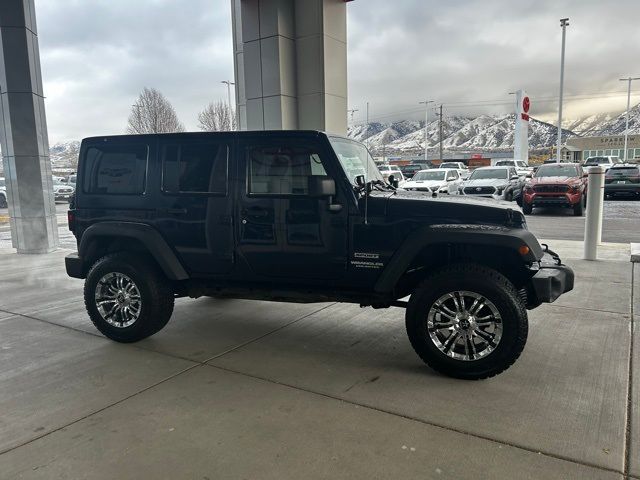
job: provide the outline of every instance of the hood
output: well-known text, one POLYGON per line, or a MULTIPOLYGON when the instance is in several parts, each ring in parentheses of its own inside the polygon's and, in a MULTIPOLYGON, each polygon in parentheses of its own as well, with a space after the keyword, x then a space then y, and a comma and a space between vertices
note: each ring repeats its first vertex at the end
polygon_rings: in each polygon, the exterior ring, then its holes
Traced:
POLYGON ((557 176, 559 177, 535 177, 529 180, 528 184, 533 185, 542 184, 546 185, 565 184, 570 184, 579 181, 579 177, 557 176))
POLYGON ((439 187, 448 183, 444 180, 423 180, 425 181, 419 180, 417 181, 411 180, 405 182, 402 186, 404 188, 433 187, 439 187))
POLYGON ((496 187, 508 185, 509 181, 508 179, 475 179, 473 180, 468 180, 463 183, 463 187, 491 186, 496 187))
POLYGON ((380 195, 375 197, 386 199, 385 212, 387 216, 395 219, 416 218, 429 218, 429 222, 449 224, 509 225, 509 217, 514 219, 515 223, 522 225, 526 222, 518 206, 513 203, 481 198, 472 198, 465 196, 440 196, 434 197, 429 193, 414 192, 399 190, 391 195, 380 195))

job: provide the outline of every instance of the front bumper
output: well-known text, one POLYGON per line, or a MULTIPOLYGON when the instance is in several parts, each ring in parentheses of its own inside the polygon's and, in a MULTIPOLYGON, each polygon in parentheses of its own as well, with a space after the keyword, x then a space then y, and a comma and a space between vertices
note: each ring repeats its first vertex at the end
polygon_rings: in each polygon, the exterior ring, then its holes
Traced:
POLYGON ((554 301, 563 294, 572 290, 574 285, 574 272, 570 267, 563 265, 558 255, 554 252, 550 250, 544 245, 545 251, 543 256, 539 263, 538 270, 531 279, 531 284, 528 290, 528 306, 532 308, 542 303, 550 303, 554 301))
POLYGON ((623 194, 636 195, 640 194, 640 184, 632 183, 628 183, 620 184, 612 183, 610 184, 605 184, 604 189, 605 194, 623 194))
POLYGON ((572 207, 577 204, 582 200, 582 192, 574 193, 556 194, 524 193, 523 200, 524 202, 533 206, 565 206, 572 207))

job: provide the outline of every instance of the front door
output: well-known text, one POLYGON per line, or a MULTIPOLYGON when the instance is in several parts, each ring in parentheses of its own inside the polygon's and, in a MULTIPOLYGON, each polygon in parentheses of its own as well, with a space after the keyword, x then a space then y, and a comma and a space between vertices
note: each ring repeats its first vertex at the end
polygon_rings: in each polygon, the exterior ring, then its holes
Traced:
POLYGON ((284 137, 279 140, 247 139, 242 141, 239 148, 240 170, 239 177, 244 179, 238 200, 237 217, 239 245, 238 250, 255 273, 270 277, 286 277, 312 281, 320 279, 339 279, 345 275, 347 263, 348 214, 344 196, 340 191, 332 198, 311 196, 309 190, 310 177, 319 176, 335 178, 335 172, 331 171, 327 161, 328 153, 322 145, 314 139, 302 141, 284 137), (335 208, 336 204, 341 204, 343 209, 335 208), (330 212, 329 203, 334 205, 330 212))
POLYGON ((228 161, 230 154, 230 141, 211 139, 193 140, 169 138, 160 141, 159 154, 162 164, 162 190, 158 220, 159 229, 176 252, 190 274, 201 275, 215 275, 229 273, 234 266, 233 242, 232 208, 228 182, 228 161))

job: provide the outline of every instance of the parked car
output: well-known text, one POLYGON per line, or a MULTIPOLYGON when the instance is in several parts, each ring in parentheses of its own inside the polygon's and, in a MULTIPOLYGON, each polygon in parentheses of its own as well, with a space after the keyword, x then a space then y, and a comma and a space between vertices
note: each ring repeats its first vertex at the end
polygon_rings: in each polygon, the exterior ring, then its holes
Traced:
POLYGON ((54 177, 53 184, 53 188, 55 201, 69 201, 75 192, 75 188, 65 182, 55 179, 58 177, 54 177))
POLYGON ((410 179, 419 171, 430 168, 425 164, 409 164, 407 165, 400 165, 399 168, 403 175, 406 181, 410 179))
POLYGON ((584 169, 585 168, 593 166, 600 166, 605 169, 605 173, 611 166, 621 163, 620 159, 616 156, 595 156, 593 157, 588 157, 582 165, 584 169))
POLYGON ((605 175, 605 180, 604 193, 606 198, 610 198, 616 196, 627 196, 640 197, 640 166, 637 164, 618 164, 611 166, 605 175))
POLYGON ((0 178, 0 208, 7 208, 8 205, 7 200, 6 182, 4 178, 0 178))
POLYGON ((422 170, 418 172, 409 180, 404 183, 402 189, 409 190, 421 191, 444 194, 457 194, 459 186, 462 184, 462 180, 457 169, 437 169, 422 170))
POLYGON ((378 167, 378 168, 384 180, 388 181, 390 175, 393 175, 395 180, 401 185, 405 180, 405 178, 401 171, 397 166, 391 165, 382 165, 378 167))
POLYGON ((519 199, 521 195, 524 181, 518 174, 514 167, 481 167, 474 170, 471 174, 468 180, 464 181, 460 188, 460 193, 467 196, 472 196, 487 197, 502 200, 510 201, 519 199))
MULTIPOLYGON (((528 328, 526 310, 554 300, 573 288, 574 273, 527 229, 524 214, 510 206, 476 199, 437 198, 394 188, 383 180, 364 144, 318 131, 243 131, 95 137, 81 141, 76 199, 68 214, 69 226, 80 249, 64 259, 69 276, 85 279, 84 296, 89 317, 99 331, 117 342, 134 342, 158 333, 169 322, 176 297, 244 298, 286 302, 350 302, 361 306, 406 308, 406 326, 411 344, 424 362, 446 375, 468 379, 486 378, 502 372, 515 362, 525 346, 528 328)), ((257 304, 254 315, 258 324, 261 307, 257 304)))
POLYGON ((526 162, 522 160, 512 159, 506 159, 502 160, 498 160, 494 166, 499 166, 514 167, 519 175, 524 177, 529 176, 533 173, 533 168, 529 166, 526 162))
POLYGON ((572 208, 575 216, 582 216, 586 205, 587 177, 578 163, 555 163, 540 166, 532 179, 525 184, 522 201, 522 209, 525 214, 532 214, 535 207, 561 207, 572 208))
POLYGON ((439 165, 439 168, 448 169, 457 169, 459 173, 461 178, 464 180, 468 179, 471 173, 467 165, 462 162, 444 162, 439 165))

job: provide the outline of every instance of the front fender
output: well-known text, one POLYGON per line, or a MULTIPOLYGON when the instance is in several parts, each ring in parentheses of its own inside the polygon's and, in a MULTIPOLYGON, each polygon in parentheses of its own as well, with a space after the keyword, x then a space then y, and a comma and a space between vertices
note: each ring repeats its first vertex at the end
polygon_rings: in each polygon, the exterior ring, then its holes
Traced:
POLYGON ((414 258, 426 247, 438 244, 460 244, 502 247, 515 252, 522 258, 524 263, 532 263, 541 259, 544 254, 542 247, 534 235, 526 229, 514 229, 500 226, 467 224, 443 224, 423 227, 410 234, 400 247, 394 254, 377 281, 374 288, 376 292, 385 293, 392 291, 400 277, 406 272, 414 258), (522 255, 517 250, 524 245, 529 246, 529 253, 522 255))

